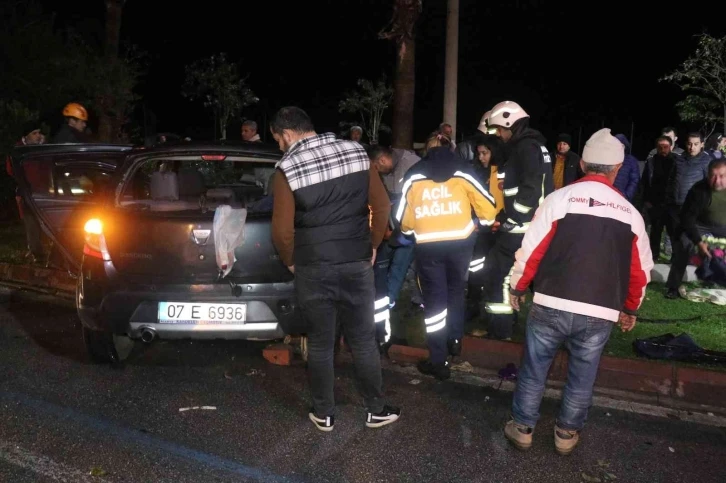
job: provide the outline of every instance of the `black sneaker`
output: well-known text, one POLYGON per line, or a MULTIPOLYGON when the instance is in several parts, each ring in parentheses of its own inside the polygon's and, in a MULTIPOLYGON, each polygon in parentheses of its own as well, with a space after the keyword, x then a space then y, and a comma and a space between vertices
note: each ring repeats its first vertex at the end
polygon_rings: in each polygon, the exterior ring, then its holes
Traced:
POLYGON ((330 416, 322 418, 316 416, 312 409, 309 413, 309 419, 315 424, 316 428, 322 431, 329 432, 333 430, 334 424, 334 417, 330 416))
POLYGON ((448 347, 449 354, 456 357, 461 355, 462 348, 462 344, 461 339, 448 339, 447 343, 448 347))
POLYGON ((428 360, 418 362, 417 367, 420 372, 427 375, 432 375, 437 379, 442 381, 450 378, 450 366, 448 361, 441 363, 435 364, 428 360))
POLYGON ((665 297, 668 299, 678 299, 680 296, 678 290, 669 288, 666 291, 665 297))
POLYGON ((393 406, 385 405, 382 411, 375 413, 367 412, 366 426, 370 428, 378 428, 392 423, 399 419, 401 413, 401 409, 393 406))

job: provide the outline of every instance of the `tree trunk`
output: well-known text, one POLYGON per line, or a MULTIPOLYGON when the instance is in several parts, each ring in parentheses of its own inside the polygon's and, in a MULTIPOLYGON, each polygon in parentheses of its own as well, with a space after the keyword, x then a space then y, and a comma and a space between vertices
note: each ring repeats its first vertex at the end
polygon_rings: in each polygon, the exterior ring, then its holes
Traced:
POLYGON ((452 141, 456 141, 457 111, 458 67, 458 45, 459 41, 458 37, 459 17, 459 0, 448 0, 446 48, 445 71, 444 106, 444 114, 443 121, 452 125, 452 141))
MULTIPOLYGON (((107 15, 106 16, 106 35, 105 52, 108 57, 114 59, 118 59, 120 32, 123 9, 126 0, 106 0, 107 15)), ((113 115, 105 109, 99 109, 97 113, 99 118, 98 133, 98 140, 102 142, 107 142, 111 143, 120 141, 121 127, 123 120, 113 115)), ((102 106, 95 106, 99 108, 102 106)))
POLYGON ((227 122, 224 120, 220 119, 220 130, 221 138, 219 139, 226 140, 226 128, 227 122))
POLYGON ((125 0, 106 0, 107 15, 106 16, 106 54, 112 57, 118 57, 119 49, 121 22, 122 20, 123 7, 125 3, 125 0))
POLYGON ((396 148, 411 149, 413 145, 413 132, 415 81, 415 25, 421 10, 421 0, 394 0, 393 16, 388 29, 380 33, 378 37, 395 41, 397 49, 397 58, 394 82, 392 137, 392 145, 396 148))
POLYGON ((413 149, 413 132, 415 85, 415 39, 404 38, 398 42, 397 60, 394 83, 393 113, 392 126, 392 146, 396 148, 413 149))

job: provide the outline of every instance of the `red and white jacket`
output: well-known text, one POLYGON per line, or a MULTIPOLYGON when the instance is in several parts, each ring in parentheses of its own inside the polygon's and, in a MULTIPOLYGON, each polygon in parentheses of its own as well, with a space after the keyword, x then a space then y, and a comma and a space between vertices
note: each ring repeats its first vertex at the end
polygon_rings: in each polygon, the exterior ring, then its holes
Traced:
POLYGON ((549 195, 539 207, 518 251, 510 280, 510 293, 522 296, 533 282, 534 302, 550 308, 617 322, 621 311, 635 316, 643 300, 653 264, 649 241, 641 214, 602 176, 590 175, 549 195))

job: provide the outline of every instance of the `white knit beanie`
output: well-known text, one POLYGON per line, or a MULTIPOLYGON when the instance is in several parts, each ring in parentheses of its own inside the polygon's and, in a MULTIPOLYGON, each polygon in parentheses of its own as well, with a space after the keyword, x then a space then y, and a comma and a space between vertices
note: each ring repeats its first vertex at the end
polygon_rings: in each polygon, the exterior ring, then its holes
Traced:
POLYGON ((592 135, 586 143, 582 154, 582 158, 586 163, 604 165, 617 165, 623 163, 624 159, 624 146, 617 138, 612 135, 610 128, 603 128, 592 135))

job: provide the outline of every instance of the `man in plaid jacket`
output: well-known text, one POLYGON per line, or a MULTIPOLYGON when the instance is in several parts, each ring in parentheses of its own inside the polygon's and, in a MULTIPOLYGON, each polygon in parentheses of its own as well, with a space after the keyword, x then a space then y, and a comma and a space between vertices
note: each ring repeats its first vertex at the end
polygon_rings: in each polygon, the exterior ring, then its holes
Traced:
POLYGON ((282 261, 294 273, 297 301, 307 327, 308 347, 308 363, 313 403, 309 418, 321 431, 331 431, 334 426, 335 407, 333 393, 334 377, 333 358, 337 320, 341 323, 346 340, 351 348, 367 410, 366 426, 376 428, 398 420, 400 409, 384 404, 379 350, 375 338, 374 309, 375 294, 373 268, 377 248, 383 239, 390 211, 390 204, 384 187, 362 146, 356 142, 337 140, 333 133, 317 134, 308 115, 298 107, 286 107, 278 111, 271 123, 271 132, 284 154, 277 167, 274 183, 274 201, 272 225, 273 240, 282 261))

